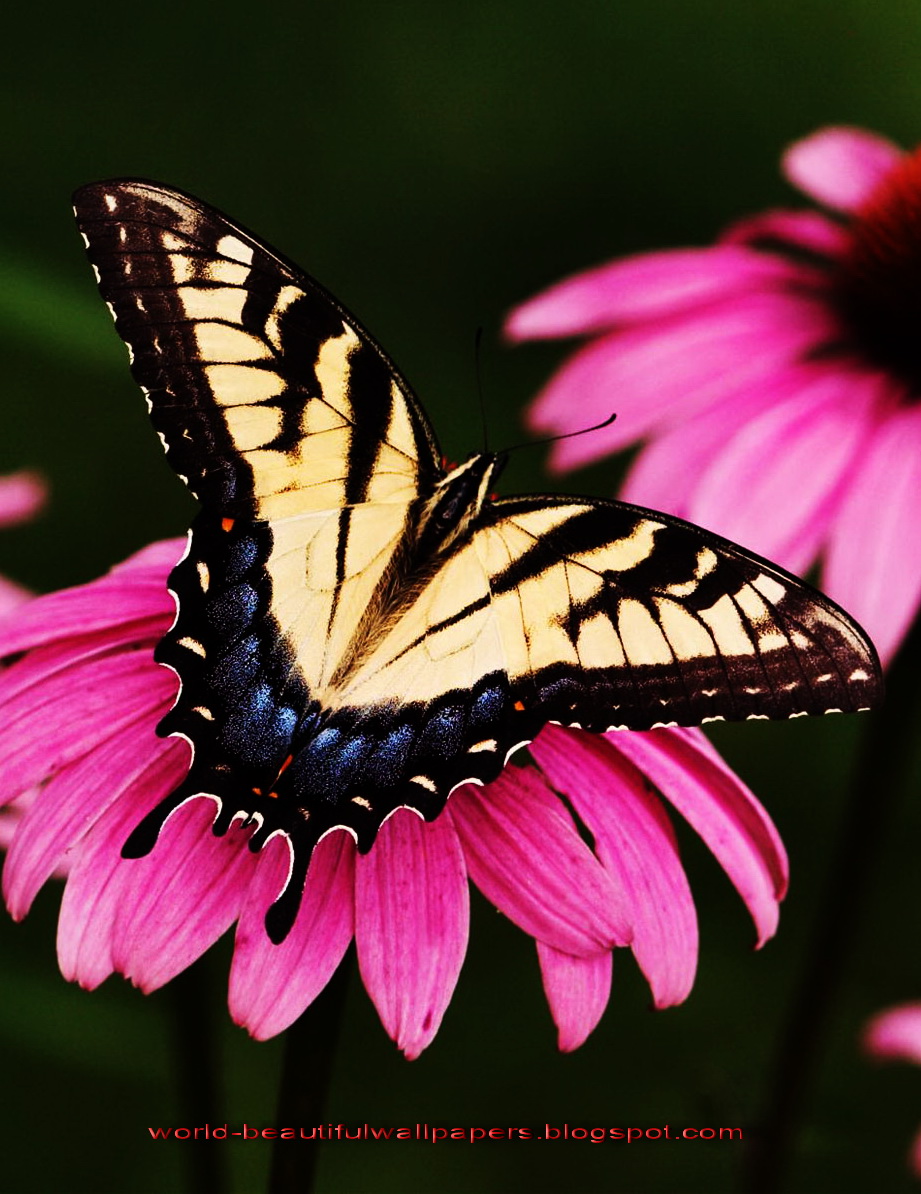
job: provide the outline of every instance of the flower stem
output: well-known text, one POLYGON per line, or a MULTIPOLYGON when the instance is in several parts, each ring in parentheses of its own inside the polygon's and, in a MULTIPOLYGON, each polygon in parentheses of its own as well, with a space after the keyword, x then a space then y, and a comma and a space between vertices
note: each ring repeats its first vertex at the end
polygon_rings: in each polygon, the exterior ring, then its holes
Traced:
MULTIPOLYGON (((287 1030, 278 1099, 276 1123, 279 1128, 310 1129, 323 1122, 323 1115, 352 963, 350 950, 326 987, 295 1023, 287 1030)), ((316 1139, 300 1139, 293 1140, 275 1139, 267 1194, 308 1194, 313 1189, 320 1141, 316 1139)))
MULTIPOLYGON (((218 1103, 219 1094, 218 1051, 214 1028, 216 995, 207 959, 203 959, 173 980, 167 987, 178 1098, 178 1122, 194 1127, 220 1122, 218 1103)), ((214 1141, 196 1140, 182 1150, 187 1164, 186 1183, 189 1194, 222 1194, 226 1187, 220 1147, 214 1141)))
POLYGON ((921 661, 921 618, 915 624, 888 672, 885 708, 871 715, 853 776, 849 803, 843 813, 828 879, 801 977, 780 1035, 760 1129, 753 1137, 743 1173, 743 1189, 750 1194, 776 1194, 782 1186, 815 1072, 822 1059, 834 1005, 839 996, 849 952, 858 936, 857 925, 900 787, 911 762, 917 718, 917 677, 921 661))

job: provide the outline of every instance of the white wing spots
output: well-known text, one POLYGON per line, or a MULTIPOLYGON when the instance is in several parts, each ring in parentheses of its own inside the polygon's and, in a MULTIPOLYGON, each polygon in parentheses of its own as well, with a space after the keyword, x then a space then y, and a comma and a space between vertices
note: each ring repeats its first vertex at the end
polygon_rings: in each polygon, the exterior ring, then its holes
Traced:
POLYGON ((210 571, 208 565, 203 561, 196 561, 196 568, 201 588, 203 592, 208 592, 210 585, 210 571))
POLYGON ((273 309, 265 321, 265 333, 270 342, 277 350, 281 351, 282 347, 280 324, 281 319, 285 312, 294 302, 303 297, 303 290, 290 284, 281 289, 273 309))
POLYGON ((192 711, 200 716, 205 720, 213 722, 214 718, 213 712, 208 708, 204 706, 194 706, 192 711))
POLYGON ((786 596, 787 590, 780 582, 761 572, 751 583, 766 599, 772 605, 776 605, 786 596))
POLYGON ((117 200, 116 196, 110 193, 104 194, 104 201, 109 212, 115 212, 117 205, 117 200))
POLYGON ((351 802, 369 811, 373 810, 371 802, 364 797, 360 796, 355 796, 351 798, 351 802))
POLYGON ((246 365, 228 364, 213 364, 205 367, 205 372, 216 401, 222 406, 249 405, 268 401, 281 395, 285 389, 284 380, 275 372, 246 365))
POLYGON ((110 301, 106 301, 105 304, 113 320, 116 321, 118 317, 114 305, 110 301))
POLYGON ((854 681, 865 681, 870 679, 869 674, 863 669, 860 668, 853 671, 850 675, 849 680, 854 681))
POLYGON ((793 630, 790 635, 790 641, 798 648, 805 651, 811 649, 813 646, 812 640, 805 634, 798 630, 793 630))
POLYGON ((206 650, 200 641, 189 636, 183 636, 177 640, 177 645, 181 646, 186 649, 201 657, 206 657, 206 650))
POLYGON ((408 782, 413 783, 432 793, 437 793, 437 785, 430 777, 423 775, 418 775, 411 778, 408 782))
POLYGON ((504 765, 508 763, 513 754, 514 754, 519 750, 529 745, 532 739, 525 739, 512 746, 507 752, 505 758, 504 765))
POLYGON ((832 674, 828 673, 816 677, 816 682, 826 682, 830 681, 834 678, 832 674))
POLYGON ((234 235, 226 235, 218 241, 216 248, 220 256, 228 257, 248 265, 252 265, 253 255, 253 247, 246 244, 234 235))
POLYGON ((497 739, 487 739, 476 743, 468 748, 468 753, 477 753, 487 751, 496 751, 498 747, 497 739))

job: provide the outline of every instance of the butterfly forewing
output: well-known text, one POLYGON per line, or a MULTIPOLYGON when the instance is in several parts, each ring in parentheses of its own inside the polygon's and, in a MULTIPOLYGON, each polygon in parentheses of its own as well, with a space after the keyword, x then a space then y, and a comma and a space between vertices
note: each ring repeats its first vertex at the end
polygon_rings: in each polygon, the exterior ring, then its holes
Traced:
POLYGON ((75 196, 75 210, 102 293, 131 352, 132 370, 148 397, 153 422, 163 438, 171 464, 205 505, 228 515, 267 519, 370 500, 410 500, 439 473, 435 440, 411 390, 367 333, 318 284, 224 216, 191 198, 153 183, 115 181, 82 188, 75 196))

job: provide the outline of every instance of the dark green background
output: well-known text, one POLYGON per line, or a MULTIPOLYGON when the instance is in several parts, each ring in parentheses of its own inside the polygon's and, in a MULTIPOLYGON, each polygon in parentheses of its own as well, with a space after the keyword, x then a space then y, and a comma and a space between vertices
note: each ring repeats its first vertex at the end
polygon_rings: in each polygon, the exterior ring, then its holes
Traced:
MULTIPOLYGON (((416 385, 452 459, 480 444, 473 356, 474 329, 484 325, 483 382, 493 444, 520 439, 522 408, 561 355, 557 346, 504 349, 496 333, 507 307, 568 272, 635 249, 706 242, 729 219, 794 198, 776 172, 782 146, 825 122, 864 124, 912 145, 921 127, 921 8, 912 0, 814 0, 732 5, 713 0, 620 2, 280 3, 18 6, 4 13, 0 326, 4 412, 0 470, 36 466, 54 490, 48 515, 30 527, 2 533, 0 569, 42 590, 88 579, 148 540, 184 530, 192 504, 165 464, 71 223, 69 193, 82 182, 129 173, 174 183, 223 207, 309 269, 362 317, 416 385)), ((702 921, 700 978, 686 1006, 657 1015, 627 952, 616 955, 613 999, 599 1029, 576 1055, 558 1055, 531 942, 476 898, 469 956, 439 1037, 418 1062, 407 1064, 388 1041, 355 974, 327 1113, 334 1122, 738 1126, 753 1132, 776 1034, 806 953, 856 750, 869 718, 726 728, 718 743, 775 816, 792 854, 793 884, 777 940, 755 955, 747 915, 715 863, 689 832, 681 835, 702 921)), ((150 1143, 146 1125, 177 1123, 169 990, 146 999, 115 978, 91 996, 64 984, 53 963, 57 891, 47 890, 24 926, 0 923, 1 1188, 5 1191, 171 1191, 184 1189, 183 1146, 150 1143)), ((912 1190, 903 1156, 921 1113, 921 1070, 874 1067, 858 1054, 857 1035, 866 1017, 889 1003, 920 996, 917 778, 903 784, 864 909, 851 927, 853 946, 787 1188, 791 1191, 912 1190)), ((738 1144, 637 1144, 330 1145, 320 1158, 322 1191, 714 1191, 738 1188, 738 1144)), ((225 1092, 211 1119, 273 1125, 280 1042, 257 1045, 229 1024, 223 1001, 229 950, 225 942, 202 965, 222 1050, 225 1092)), ((267 1145, 224 1145, 233 1192, 262 1189, 267 1145)), ((545 487, 539 451, 515 456, 505 490, 545 487)), ((595 467, 564 486, 608 494, 617 482, 614 467, 595 467)))

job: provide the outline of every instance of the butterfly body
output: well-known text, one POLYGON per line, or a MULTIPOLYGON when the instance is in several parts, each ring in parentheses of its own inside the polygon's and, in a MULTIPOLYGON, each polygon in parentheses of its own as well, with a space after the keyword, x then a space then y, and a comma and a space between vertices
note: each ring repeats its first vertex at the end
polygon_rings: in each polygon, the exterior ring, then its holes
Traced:
POLYGON ((186 737, 194 751, 187 781, 133 831, 124 853, 147 853, 169 814, 186 800, 208 795, 217 804, 216 833, 238 819, 253 825, 252 848, 282 833, 292 847, 292 874, 266 920, 271 937, 280 941, 293 923, 313 846, 331 829, 346 827, 366 851, 386 818, 401 806, 432 819, 462 782, 491 782, 513 752, 551 721, 593 730, 696 724, 711 718, 781 717, 871 706, 882 691, 878 663, 865 635, 833 603, 766 561, 678 519, 615 502, 560 496, 491 497, 505 458, 483 452, 446 473, 429 423, 406 382, 363 327, 306 274, 215 210, 160 184, 126 180, 90 185, 75 196, 79 225, 172 465, 202 503, 185 556, 170 575, 178 616, 155 655, 181 677, 181 692, 158 732, 186 737))

